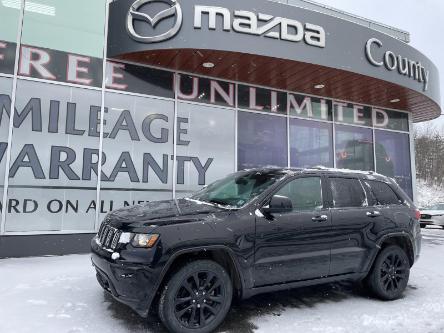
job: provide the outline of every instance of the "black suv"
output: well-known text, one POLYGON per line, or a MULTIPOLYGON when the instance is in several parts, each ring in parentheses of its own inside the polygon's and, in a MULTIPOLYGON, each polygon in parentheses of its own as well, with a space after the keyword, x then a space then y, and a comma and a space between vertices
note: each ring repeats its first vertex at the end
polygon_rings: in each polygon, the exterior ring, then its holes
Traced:
POLYGON ((164 325, 172 332, 211 332, 221 323, 229 310, 233 297, 246 298, 261 293, 342 280, 363 281, 378 299, 391 300, 398 298, 407 286, 410 269, 419 255, 421 240, 419 220, 420 214, 406 194, 391 179, 369 172, 358 172, 316 168, 312 169, 256 169, 235 173, 206 187, 189 198, 156 202, 120 209, 107 215, 92 243, 92 262, 96 269, 98 282, 119 301, 128 305, 143 317, 148 316, 150 309, 157 311, 164 325))

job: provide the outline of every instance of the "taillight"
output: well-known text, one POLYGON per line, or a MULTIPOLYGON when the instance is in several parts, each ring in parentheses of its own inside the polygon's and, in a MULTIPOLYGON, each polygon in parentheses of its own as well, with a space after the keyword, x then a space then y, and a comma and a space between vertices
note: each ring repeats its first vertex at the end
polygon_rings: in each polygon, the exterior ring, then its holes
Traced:
POLYGON ((421 216, 421 213, 419 209, 416 209, 415 212, 415 218, 416 220, 420 220, 421 216))

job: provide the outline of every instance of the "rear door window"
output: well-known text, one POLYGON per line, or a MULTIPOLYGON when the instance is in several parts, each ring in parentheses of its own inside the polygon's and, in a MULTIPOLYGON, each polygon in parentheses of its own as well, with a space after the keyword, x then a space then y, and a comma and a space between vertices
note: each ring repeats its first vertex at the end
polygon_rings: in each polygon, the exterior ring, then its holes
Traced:
POLYGON ((367 206, 367 202, 366 195, 362 186, 358 179, 350 178, 330 178, 330 183, 332 195, 333 203, 333 207, 339 208, 352 207, 362 207, 367 206))
POLYGON ((383 182, 377 181, 366 180, 364 183, 369 187, 373 195, 374 203, 377 205, 400 205, 401 201, 398 196, 389 185, 383 182))

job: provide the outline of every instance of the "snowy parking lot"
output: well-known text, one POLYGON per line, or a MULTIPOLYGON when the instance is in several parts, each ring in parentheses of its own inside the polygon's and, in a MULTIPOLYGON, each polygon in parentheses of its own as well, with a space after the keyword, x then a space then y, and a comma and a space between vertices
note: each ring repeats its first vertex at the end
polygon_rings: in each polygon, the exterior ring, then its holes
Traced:
MULTIPOLYGON (((383 302, 370 298, 365 291, 347 283, 325 285, 257 296, 248 300, 235 303, 227 319, 219 331, 242 333, 279 331, 279 333, 318 332, 326 333, 361 332, 410 332, 433 333, 444 332, 444 229, 424 229, 423 249, 420 260, 413 268, 408 288, 401 300, 390 302, 383 302)), ((74 255, 70 256, 0 260, 0 333, 40 332, 44 333, 85 332, 166 332, 156 319, 143 320, 123 305, 117 303, 99 287, 88 255, 74 255)))

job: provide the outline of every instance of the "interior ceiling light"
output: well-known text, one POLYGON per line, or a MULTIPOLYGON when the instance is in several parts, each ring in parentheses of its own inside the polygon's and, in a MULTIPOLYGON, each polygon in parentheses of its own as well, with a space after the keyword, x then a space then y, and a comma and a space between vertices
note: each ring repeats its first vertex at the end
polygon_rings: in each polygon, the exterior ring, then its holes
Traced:
POLYGON ((395 99, 390 100, 390 103, 396 103, 400 102, 400 99, 397 98, 395 99))
POLYGON ((313 87, 316 89, 322 89, 326 86, 323 84, 318 84, 313 87))
POLYGON ((202 66, 206 68, 214 68, 215 66, 215 64, 211 62, 204 62, 202 66))
MULTIPOLYGON (((25 6, 25 11, 45 15, 51 16, 55 16, 56 15, 56 11, 55 7, 37 3, 28 1, 26 1, 25 6)), ((1 0, 2 5, 5 7, 16 9, 21 9, 21 1, 19 0, 1 0)))

